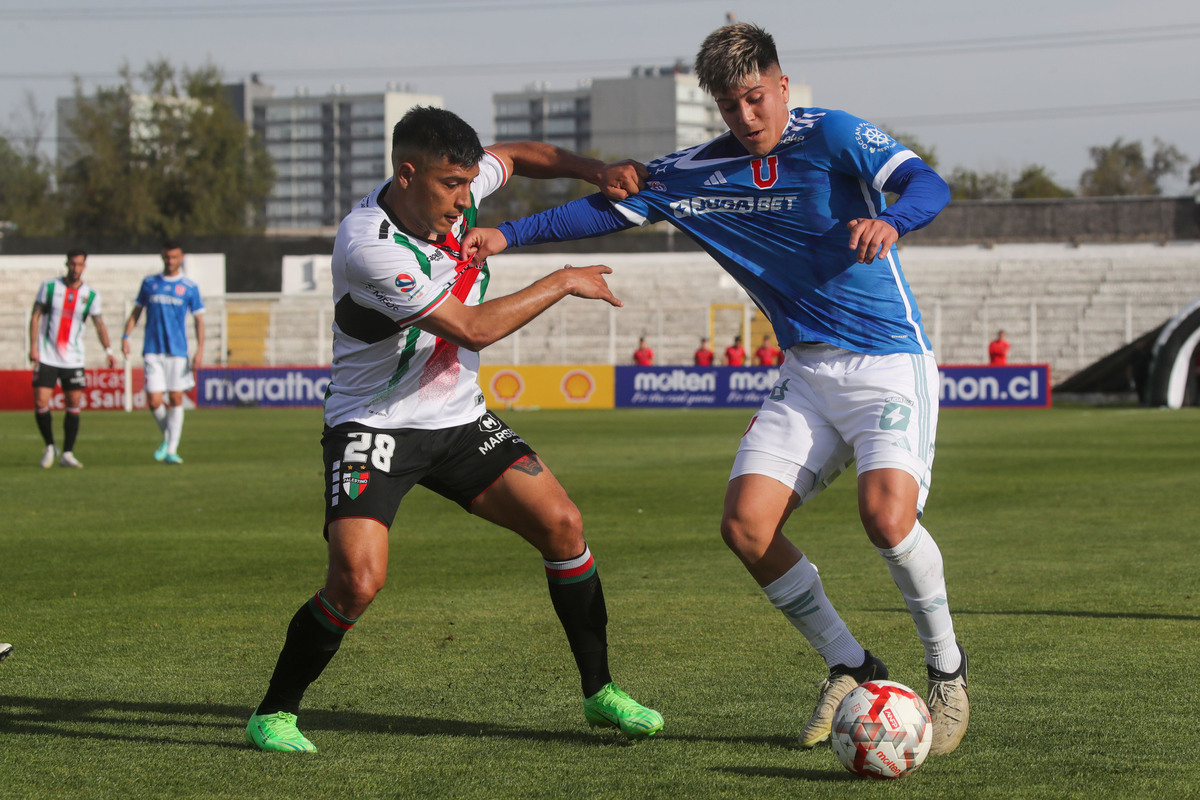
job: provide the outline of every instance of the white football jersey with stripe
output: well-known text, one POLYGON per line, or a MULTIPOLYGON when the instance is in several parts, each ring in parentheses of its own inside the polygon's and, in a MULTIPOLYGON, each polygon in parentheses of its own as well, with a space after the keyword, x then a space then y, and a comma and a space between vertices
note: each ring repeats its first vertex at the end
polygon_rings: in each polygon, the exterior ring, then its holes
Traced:
POLYGON ((487 410, 478 383, 479 355, 414 327, 414 323, 431 313, 452 294, 468 306, 482 302, 489 280, 488 266, 472 267, 461 258, 459 242, 467 229, 474 225, 478 202, 505 184, 509 175, 502 160, 486 152, 471 188, 472 203, 448 234, 435 241, 422 240, 409 233, 382 200, 390 181, 376 188, 344 218, 337 233, 332 260, 334 306, 332 380, 325 402, 325 423, 331 426, 352 422, 376 428, 440 429, 472 422, 487 410))
POLYGON ((38 349, 39 361, 48 365, 61 368, 76 368, 85 366, 84 356, 83 334, 87 318, 101 315, 101 303, 99 294, 83 281, 78 288, 72 289, 60 278, 44 282, 40 288, 35 302, 42 310, 43 316, 38 334, 38 349))

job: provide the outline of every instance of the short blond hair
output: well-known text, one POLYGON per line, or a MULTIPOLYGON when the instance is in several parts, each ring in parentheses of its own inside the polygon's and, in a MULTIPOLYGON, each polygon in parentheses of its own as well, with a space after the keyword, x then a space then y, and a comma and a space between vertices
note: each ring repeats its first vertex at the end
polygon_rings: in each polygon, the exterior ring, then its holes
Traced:
POLYGON ((778 65, 778 56, 773 37, 761 27, 748 23, 734 23, 719 28, 711 33, 702 43, 695 62, 695 71, 702 89, 712 95, 734 87, 745 85, 771 67, 778 65))

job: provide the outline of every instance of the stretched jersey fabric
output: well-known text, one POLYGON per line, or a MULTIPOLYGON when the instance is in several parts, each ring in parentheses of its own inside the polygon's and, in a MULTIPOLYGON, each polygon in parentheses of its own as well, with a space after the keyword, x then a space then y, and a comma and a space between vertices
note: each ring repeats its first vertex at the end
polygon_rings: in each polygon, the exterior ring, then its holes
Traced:
POLYGON ((931 349, 912 293, 902 273, 896 248, 870 264, 859 264, 849 245, 849 220, 881 217, 903 234, 929 223, 950 198, 943 181, 914 154, 875 126, 840 110, 793 109, 779 144, 765 157, 750 156, 730 132, 704 144, 650 162, 648 189, 612 204, 607 217, 595 196, 500 227, 512 245, 599 235, 626 226, 666 220, 696 241, 733 276, 770 320, 781 349, 803 342, 826 343, 865 354, 922 353, 931 349), (882 195, 885 190, 900 192, 900 200, 889 210, 882 195))
POLYGON ((85 283, 74 289, 68 287, 61 277, 43 283, 38 292, 35 303, 42 311, 41 327, 38 333, 38 347, 39 361, 48 365, 63 368, 76 368, 84 366, 84 354, 83 335, 86 321, 91 316, 101 316, 101 303, 99 294, 85 283))
POLYGON ((187 358, 188 352, 186 321, 188 312, 198 315, 204 313, 205 309, 197 283, 180 274, 170 279, 160 272, 146 277, 143 281, 135 302, 145 309, 146 322, 143 354, 158 354, 187 358))
POLYGON ((338 228, 332 260, 334 320, 332 379, 325 402, 325 423, 332 426, 352 421, 378 428, 442 429, 471 422, 485 414, 484 396, 478 385, 479 355, 419 329, 413 324, 437 309, 452 294, 468 306, 483 301, 489 278, 488 266, 473 267, 460 255, 460 238, 475 221, 478 202, 505 184, 509 176, 502 160, 487 152, 470 187, 472 203, 445 237, 430 242, 408 232, 383 199, 390 181, 376 188, 345 217, 338 228))

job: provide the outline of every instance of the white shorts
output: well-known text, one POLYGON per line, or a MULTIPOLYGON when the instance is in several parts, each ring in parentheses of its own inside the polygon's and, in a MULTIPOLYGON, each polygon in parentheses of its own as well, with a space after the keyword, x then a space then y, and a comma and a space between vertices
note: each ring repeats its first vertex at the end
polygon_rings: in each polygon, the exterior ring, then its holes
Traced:
POLYGON ((188 391, 195 386, 194 376, 188 358, 148 353, 144 355, 145 391, 153 393, 188 391))
POLYGON ((858 473, 883 468, 900 468, 914 477, 919 486, 918 512, 923 509, 930 485, 938 410, 939 379, 936 361, 931 354, 865 355, 826 345, 798 345, 789 349, 775 385, 743 436, 730 478, 745 474, 765 474, 795 488, 803 503, 815 496, 855 459, 858 473))

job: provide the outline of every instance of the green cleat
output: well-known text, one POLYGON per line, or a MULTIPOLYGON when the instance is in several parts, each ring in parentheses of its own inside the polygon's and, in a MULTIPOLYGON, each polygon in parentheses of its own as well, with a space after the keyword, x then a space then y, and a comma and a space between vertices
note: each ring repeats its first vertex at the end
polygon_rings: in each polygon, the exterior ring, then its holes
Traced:
POLYGON ((601 726, 619 728, 624 735, 631 739, 639 739, 653 736, 662 729, 664 722, 661 714, 638 703, 614 683, 610 682, 594 695, 584 700, 584 714, 590 725, 594 727, 601 726))
POLYGON ((255 714, 251 716, 246 729, 246 740, 264 751, 295 752, 317 752, 316 746, 301 733, 296 726, 297 715, 286 712, 261 715, 255 714))
POLYGON ((156 450, 153 457, 155 461, 162 462, 167 457, 169 449, 169 444, 165 439, 156 450))
POLYGON ((182 465, 184 462, 182 458, 176 453, 168 453, 163 460, 163 463, 169 465, 182 465))

